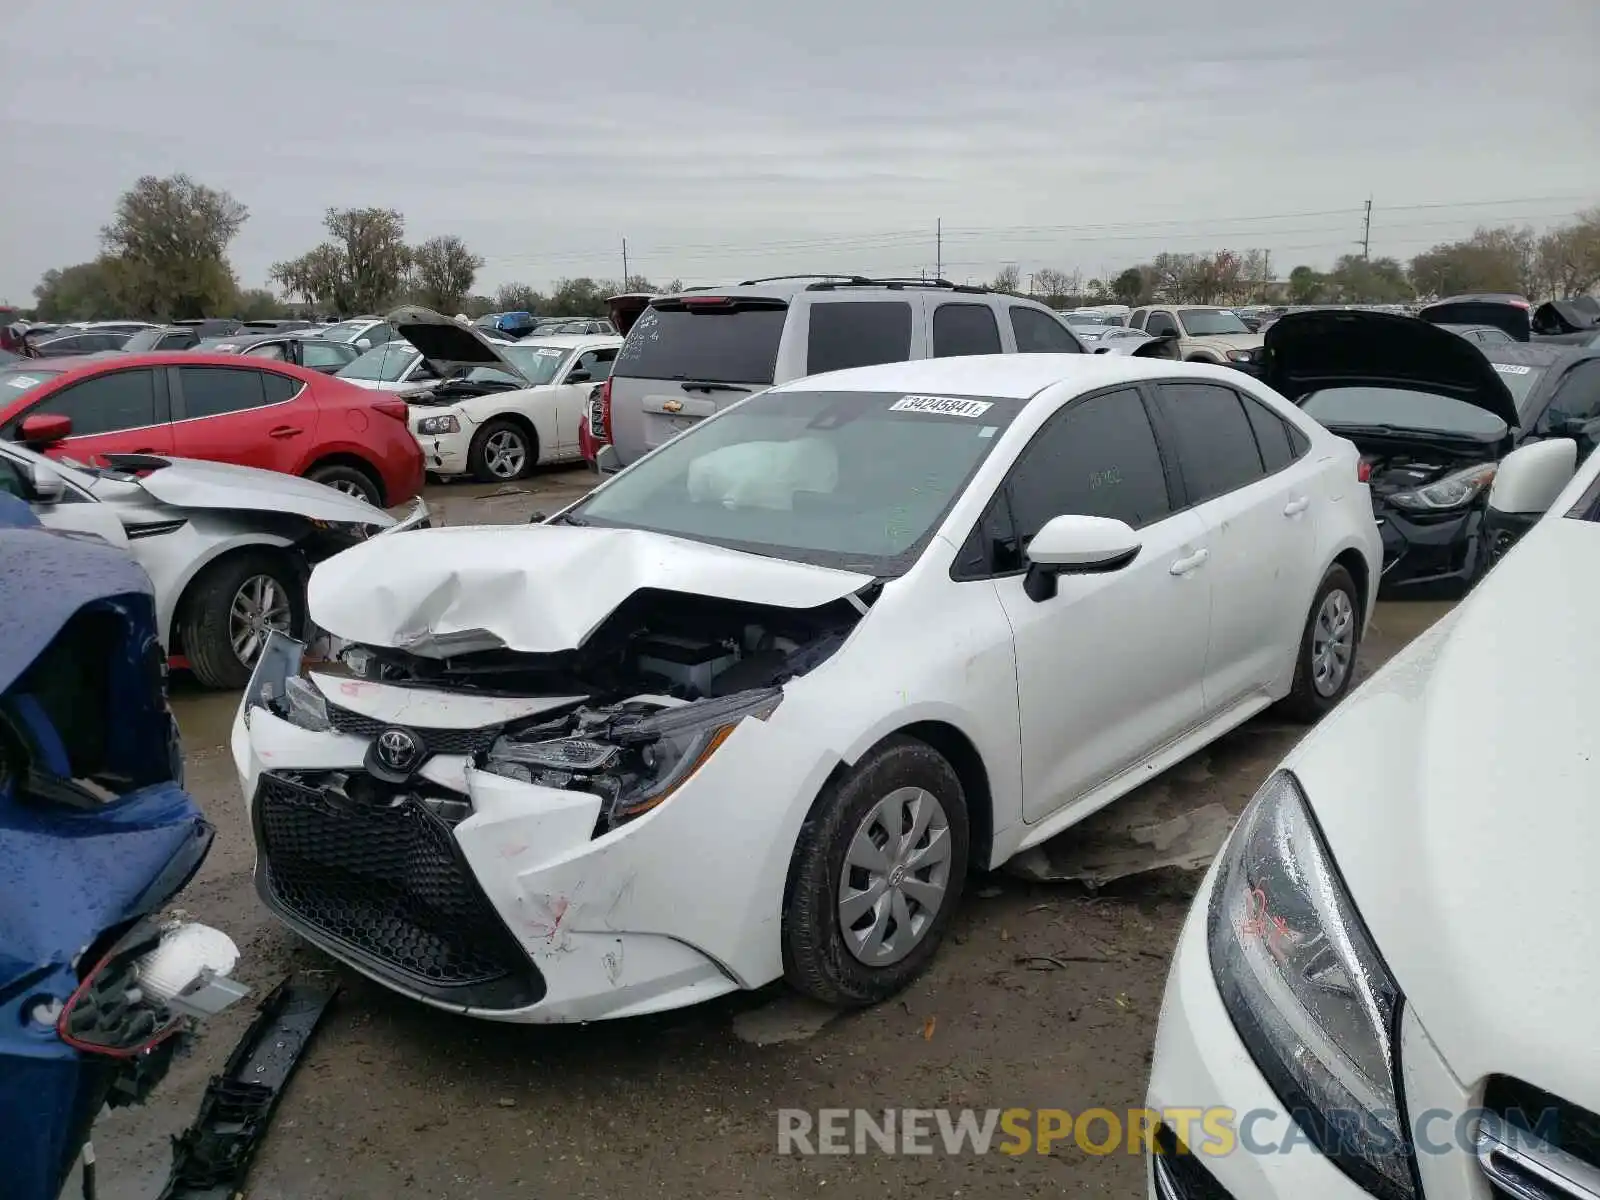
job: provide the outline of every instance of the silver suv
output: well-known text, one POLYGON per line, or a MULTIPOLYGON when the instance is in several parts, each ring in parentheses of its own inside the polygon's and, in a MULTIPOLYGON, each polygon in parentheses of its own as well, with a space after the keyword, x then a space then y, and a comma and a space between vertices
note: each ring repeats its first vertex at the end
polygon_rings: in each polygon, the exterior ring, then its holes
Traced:
POLYGON ((1086 349, 1055 312, 1038 303, 983 288, 917 279, 872 279, 856 276, 785 276, 653 298, 631 328, 616 361, 601 408, 606 417, 592 433, 609 435, 610 444, 598 447, 595 464, 602 473, 614 473, 702 419, 756 391, 808 375, 861 366, 934 357, 1026 352, 1087 353, 1086 349))

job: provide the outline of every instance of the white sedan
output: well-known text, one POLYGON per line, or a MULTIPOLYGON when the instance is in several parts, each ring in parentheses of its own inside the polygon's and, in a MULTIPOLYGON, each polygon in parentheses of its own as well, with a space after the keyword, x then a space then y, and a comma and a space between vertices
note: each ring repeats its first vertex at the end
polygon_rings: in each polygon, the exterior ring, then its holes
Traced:
POLYGON ((410 406, 409 424, 422 449, 428 471, 444 476, 469 475, 482 482, 510 482, 521 478, 538 465, 582 460, 580 431, 591 386, 607 379, 623 340, 615 335, 567 335, 533 338, 514 344, 491 339, 478 329, 426 309, 405 307, 389 315, 388 321, 418 351, 440 381, 402 394, 410 406))
POLYGON ((1600 663, 1590 636, 1600 571, 1600 454, 1573 479, 1574 442, 1560 438, 1526 445, 1499 463, 1488 520, 1509 529, 1547 513, 1461 604, 1387 664, 1288 756, 1251 802, 1195 900, 1170 969, 1147 1101, 1162 1119, 1148 1185, 1157 1200, 1226 1195, 1239 1200, 1330 1200, 1518 1197, 1581 1200, 1600 1195, 1600 1042, 1594 1035, 1600 891, 1593 866, 1600 853, 1600 726, 1589 700, 1600 663))
POLYGON ((664 1010, 782 978, 824 1002, 861 1006, 892 996, 928 965, 953 917, 967 876, 1052 837, 1278 700, 1311 719, 1344 696, 1377 586, 1381 549, 1356 451, 1259 383, 1231 370, 1135 357, 1043 354, 921 360, 809 377, 759 393, 699 423, 542 525, 424 530, 373 539, 318 567, 308 597, 316 624, 345 640, 348 675, 300 674, 300 648, 278 638, 245 692, 231 746, 255 818, 258 890, 277 916, 328 952, 397 991, 449 1010, 514 1022, 582 1021, 664 1010))

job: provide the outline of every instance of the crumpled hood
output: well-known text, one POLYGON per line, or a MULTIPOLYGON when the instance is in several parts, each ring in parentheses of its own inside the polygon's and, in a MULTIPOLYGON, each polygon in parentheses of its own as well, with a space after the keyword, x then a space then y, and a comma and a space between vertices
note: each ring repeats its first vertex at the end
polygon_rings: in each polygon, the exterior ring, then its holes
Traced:
MULTIPOLYGON (((159 502, 176 507, 291 513, 314 520, 382 528, 393 524, 394 519, 380 509, 323 484, 278 472, 209 461, 141 455, 102 455, 110 466, 127 470, 155 462, 165 464, 138 479, 138 486, 159 502)), ((97 476, 88 480, 92 488, 103 492, 123 485, 97 476)))
POLYGON ((308 594, 309 615, 318 626, 345 640, 436 658, 500 646, 519 652, 550 653, 575 649, 629 596, 645 588, 797 609, 814 608, 850 595, 874 582, 871 576, 751 554, 641 530, 548 525, 437 528, 396 534, 362 543, 321 563, 311 575, 308 594))
POLYGON ((1384 667, 1302 743, 1286 763, 1299 776, 1351 895, 1407 1000, 1456 1076, 1470 1085, 1490 1073, 1509 1073, 1594 1110, 1600 1110, 1600 1041, 1592 1036, 1600 963, 1593 951, 1600 926, 1600 728, 1591 699, 1600 670, 1600 642, 1589 635, 1600 578, 1600 529, 1592 523, 1552 518, 1538 525, 1459 608, 1384 667))

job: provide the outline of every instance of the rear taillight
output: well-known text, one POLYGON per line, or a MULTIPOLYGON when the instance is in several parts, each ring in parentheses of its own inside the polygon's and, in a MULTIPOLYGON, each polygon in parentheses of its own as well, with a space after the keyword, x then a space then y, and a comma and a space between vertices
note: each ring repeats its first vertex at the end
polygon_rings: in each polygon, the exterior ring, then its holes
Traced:
POLYGON ((1369 482, 1372 474, 1372 464, 1364 458, 1358 462, 1358 481, 1364 483, 1369 482))
POLYGON ((600 429, 597 435, 605 442, 609 444, 612 440, 612 380, 609 378, 603 382, 600 398, 600 429))
POLYGON ((405 422, 408 417, 408 407, 404 402, 396 400, 385 400, 372 403, 372 408, 386 416, 405 422))

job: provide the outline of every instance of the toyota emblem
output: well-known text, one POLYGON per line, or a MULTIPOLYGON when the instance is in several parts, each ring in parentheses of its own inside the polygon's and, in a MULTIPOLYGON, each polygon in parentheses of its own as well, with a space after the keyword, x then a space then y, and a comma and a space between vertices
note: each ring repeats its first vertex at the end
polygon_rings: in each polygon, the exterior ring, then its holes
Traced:
POLYGON ((416 766, 421 753, 421 747, 416 737, 405 729, 392 728, 384 730, 378 737, 376 744, 377 756, 381 763, 391 771, 403 774, 408 773, 416 766))

